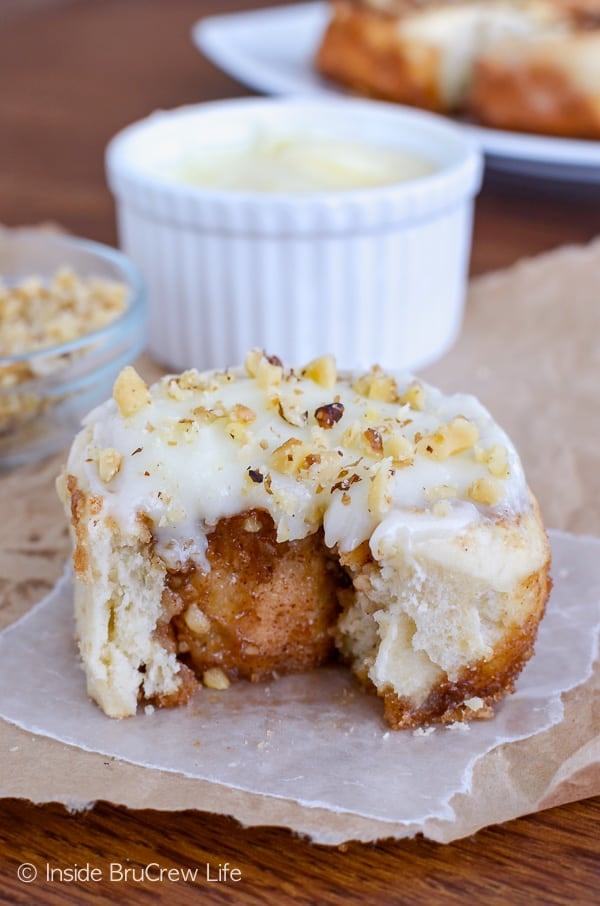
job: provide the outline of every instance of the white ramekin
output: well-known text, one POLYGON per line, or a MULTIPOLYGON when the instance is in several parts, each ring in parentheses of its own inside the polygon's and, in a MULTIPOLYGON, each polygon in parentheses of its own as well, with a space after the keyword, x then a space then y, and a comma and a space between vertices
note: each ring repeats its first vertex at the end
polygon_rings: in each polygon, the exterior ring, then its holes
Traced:
POLYGON ((350 99, 257 99, 225 100, 156 113, 119 133, 107 147, 107 178, 116 200, 121 245, 146 277, 150 315, 150 352, 169 368, 214 368, 240 363, 249 347, 259 346, 290 364, 300 364, 324 352, 333 352, 342 367, 367 366, 376 362, 387 368, 416 369, 436 359, 450 347, 460 330, 471 238, 473 199, 481 184, 482 157, 457 128, 432 115, 375 102, 350 99), (431 160, 437 169, 430 175, 407 182, 354 191, 275 195, 214 190, 178 183, 165 174, 197 148, 240 140, 257 133, 362 141, 410 150, 431 160))

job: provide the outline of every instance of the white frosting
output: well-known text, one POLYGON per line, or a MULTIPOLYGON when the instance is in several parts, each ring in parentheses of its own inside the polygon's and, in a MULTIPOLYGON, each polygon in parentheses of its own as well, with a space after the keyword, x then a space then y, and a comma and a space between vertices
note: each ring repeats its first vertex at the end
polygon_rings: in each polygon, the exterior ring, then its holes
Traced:
POLYGON ((167 174, 177 181, 196 186, 202 186, 227 191, 270 193, 297 193, 350 190, 403 182, 430 174, 435 169, 432 163, 421 156, 399 148, 387 148, 373 143, 336 140, 298 135, 280 135, 264 133, 257 127, 240 147, 236 144, 198 148, 167 174))
MULTIPOLYGON (((91 412, 70 453, 66 472, 77 476, 79 488, 103 497, 103 515, 112 517, 126 535, 139 533, 139 514, 150 517, 160 553, 171 566, 191 559, 206 566, 206 533, 218 520, 254 508, 269 511, 277 528, 278 541, 300 539, 323 525, 327 545, 347 552, 369 538, 375 559, 386 550, 386 538, 408 537, 433 539, 454 534, 479 520, 495 520, 529 510, 528 491, 519 458, 509 439, 474 396, 459 394, 448 396, 425 384, 425 405, 421 412, 407 404, 369 399, 353 390, 353 377, 339 377, 332 391, 287 371, 281 384, 264 388, 242 370, 191 376, 200 387, 185 389, 168 376, 151 388, 151 401, 134 414, 124 418, 113 398, 91 412), (366 429, 376 429, 386 445, 388 437, 402 435, 413 448, 416 435, 428 435, 460 415, 471 421, 478 430, 477 446, 438 461, 416 451, 401 467, 391 456, 378 456, 364 440, 366 429), (494 479, 503 496, 495 506, 484 506, 469 499, 469 488, 480 479, 490 479, 490 473, 478 450, 488 450, 498 444, 507 450, 508 477, 494 479), (323 461, 285 474, 273 462, 272 453, 291 437, 303 442, 323 461), (116 450, 122 457, 118 473, 108 481, 100 479, 98 460, 104 449, 116 450), (314 412, 336 400, 344 406, 342 418, 330 428, 319 427, 314 412), (373 487, 378 475, 385 480, 385 503, 373 507, 373 487), (299 418, 308 412, 306 423, 296 427, 281 416, 292 408, 299 418), (243 424, 234 414, 239 404, 251 410, 256 419, 243 424), (435 503, 442 485, 449 499, 435 503), (228 413, 209 422, 206 410, 213 416, 228 413)), ((412 382, 410 375, 396 376, 400 398, 412 382)))

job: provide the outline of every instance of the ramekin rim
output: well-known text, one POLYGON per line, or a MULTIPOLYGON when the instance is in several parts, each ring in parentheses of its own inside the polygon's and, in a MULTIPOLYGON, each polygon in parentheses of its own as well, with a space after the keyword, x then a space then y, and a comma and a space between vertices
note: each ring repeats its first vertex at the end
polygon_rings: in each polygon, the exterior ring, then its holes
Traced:
POLYGON ((120 195, 122 187, 115 185, 121 181, 136 188, 149 187, 167 197, 187 199, 190 203, 208 201, 225 209, 241 205, 273 209, 293 208, 300 210, 321 206, 352 207, 359 203, 373 203, 385 199, 387 203, 412 199, 417 196, 423 198, 430 192, 435 197, 440 186, 464 183, 464 194, 475 194, 480 187, 483 170, 483 157, 477 143, 460 131, 457 126, 430 112, 405 107, 386 102, 359 98, 243 97, 188 104, 166 110, 157 110, 145 117, 126 126, 112 137, 105 150, 105 164, 109 186, 115 195, 120 195), (266 108, 288 107, 354 109, 397 116, 414 123, 422 123, 448 135, 460 150, 460 159, 437 166, 433 172, 405 181, 351 190, 275 193, 222 190, 201 186, 192 186, 159 174, 140 170, 125 157, 125 147, 133 138, 160 121, 229 108, 233 110, 238 106, 248 108, 266 108))

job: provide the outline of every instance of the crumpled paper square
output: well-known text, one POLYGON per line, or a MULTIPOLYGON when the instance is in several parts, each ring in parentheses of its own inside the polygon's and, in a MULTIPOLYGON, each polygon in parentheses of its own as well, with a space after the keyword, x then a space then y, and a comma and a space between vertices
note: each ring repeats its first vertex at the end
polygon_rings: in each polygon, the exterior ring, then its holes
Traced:
POLYGON ((111 720, 86 695, 84 678, 73 637, 71 576, 67 573, 48 596, 27 615, 0 634, 0 716, 24 729, 81 748, 148 768, 171 772, 250 794, 294 802, 300 807, 356 816, 403 829, 408 836, 425 829, 428 820, 453 820, 452 797, 471 790, 473 768, 480 759, 498 746, 535 736, 559 723, 564 715, 561 694, 589 680, 597 654, 600 623, 600 540, 552 532, 553 590, 537 641, 536 652, 518 681, 518 692, 499 705, 493 720, 413 731, 390 731, 383 722, 381 701, 363 692, 345 668, 333 667, 259 684, 240 682, 221 693, 201 688, 186 706, 170 709, 140 708, 135 718, 111 720))

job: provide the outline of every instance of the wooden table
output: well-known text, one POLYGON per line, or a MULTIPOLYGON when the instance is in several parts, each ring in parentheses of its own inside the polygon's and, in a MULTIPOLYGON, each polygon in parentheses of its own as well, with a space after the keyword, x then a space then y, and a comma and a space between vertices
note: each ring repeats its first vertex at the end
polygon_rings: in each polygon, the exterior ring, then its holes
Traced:
MULTIPOLYGON (((600 800, 587 800, 479 832, 476 836, 445 847, 421 840, 367 846, 355 844, 335 850, 313 846, 281 829, 244 830, 229 818, 193 813, 133 812, 103 804, 84 814, 70 815, 60 806, 35 807, 20 801, 0 802, 0 903, 84 903, 115 898, 121 902, 346 904, 350 903, 445 904, 471 902, 487 904, 588 904, 600 902, 600 800), (210 867, 214 875, 225 862, 241 871, 241 880, 193 885, 181 882, 111 884, 103 882, 21 884, 15 872, 19 863, 98 866, 106 873, 111 861, 135 866, 210 867)), ((260 0, 27 0, 0 2, 0 220, 10 225, 53 221, 78 234, 112 243, 116 241, 113 206, 103 178, 103 147, 117 129, 159 107, 244 94, 245 90, 204 60, 193 48, 188 36, 191 23, 204 14, 268 5, 260 0)), ((472 265, 473 274, 512 264, 517 258, 564 244, 589 241, 600 229, 599 194, 490 177, 478 201, 472 265)))

